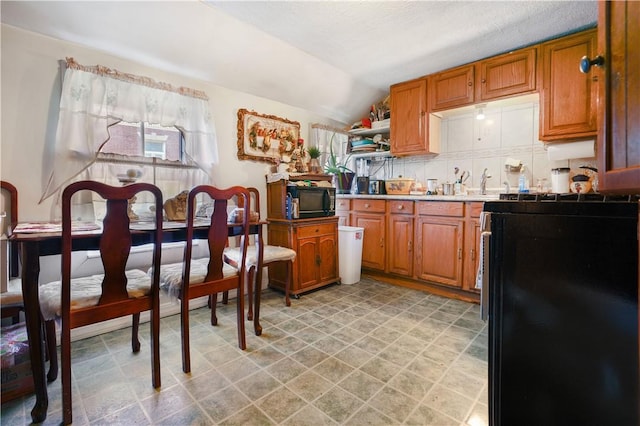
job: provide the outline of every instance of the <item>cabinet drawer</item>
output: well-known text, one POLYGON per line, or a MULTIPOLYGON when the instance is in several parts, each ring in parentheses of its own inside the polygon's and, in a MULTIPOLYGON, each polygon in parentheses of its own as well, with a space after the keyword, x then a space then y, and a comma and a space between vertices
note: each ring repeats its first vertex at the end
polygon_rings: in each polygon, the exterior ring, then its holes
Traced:
POLYGON ((417 213, 420 215, 428 215, 449 216, 460 217, 464 216, 464 202, 448 202, 428 201, 426 202, 419 202, 417 208, 417 213))
POLYGON ((414 202, 405 200, 403 201, 387 201, 388 213, 393 214, 403 214, 412 215, 414 211, 414 202))
POLYGON ((349 211, 351 208, 351 200, 349 199, 337 199, 335 203, 336 212, 337 211, 349 211))
POLYGON ((385 200, 374 200, 370 199, 362 200, 353 200, 353 211, 373 212, 377 212, 384 213, 385 211, 385 200))
POLYGON ((332 224, 321 224, 305 226, 299 227, 297 231, 298 238, 305 238, 318 236, 322 235, 333 234, 336 228, 335 224, 331 223, 332 224))
POLYGON ((474 217, 475 218, 480 217, 481 211, 482 213, 484 203, 480 202, 473 202, 468 204, 470 205, 468 206, 470 217, 474 217))

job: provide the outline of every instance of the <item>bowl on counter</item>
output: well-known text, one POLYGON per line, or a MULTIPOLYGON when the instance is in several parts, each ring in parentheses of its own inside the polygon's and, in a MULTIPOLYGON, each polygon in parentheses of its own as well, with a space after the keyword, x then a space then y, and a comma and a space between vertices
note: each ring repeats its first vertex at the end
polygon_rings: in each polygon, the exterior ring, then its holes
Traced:
POLYGON ((409 178, 405 178, 399 177, 400 178, 388 179, 385 182, 385 187, 387 195, 406 195, 410 194, 411 189, 414 179, 409 178))

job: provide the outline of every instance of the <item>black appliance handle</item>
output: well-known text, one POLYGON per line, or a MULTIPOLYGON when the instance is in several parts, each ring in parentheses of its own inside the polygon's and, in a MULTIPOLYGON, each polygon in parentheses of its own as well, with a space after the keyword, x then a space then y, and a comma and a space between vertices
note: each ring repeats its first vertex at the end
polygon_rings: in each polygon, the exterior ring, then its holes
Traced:
POLYGON ((480 221, 481 230, 480 239, 480 258, 478 264, 478 269, 476 277, 476 288, 480 288, 481 292, 480 316, 483 321, 488 321, 489 295, 489 287, 490 283, 489 278, 489 267, 490 257, 489 248, 491 236, 491 213, 482 211, 480 221))
POLYGON ((323 204, 322 202, 323 207, 323 211, 325 215, 329 215, 331 205, 330 204, 331 200, 330 197, 330 193, 328 189, 325 189, 323 193, 323 204))

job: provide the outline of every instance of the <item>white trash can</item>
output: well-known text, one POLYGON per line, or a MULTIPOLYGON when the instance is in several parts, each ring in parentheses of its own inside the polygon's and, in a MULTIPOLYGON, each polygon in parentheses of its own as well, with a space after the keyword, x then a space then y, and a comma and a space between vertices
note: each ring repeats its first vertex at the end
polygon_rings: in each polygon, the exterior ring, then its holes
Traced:
POLYGON ((339 271, 342 284, 352 284, 360 282, 362 256, 364 228, 360 227, 342 226, 338 226, 339 236, 339 271))

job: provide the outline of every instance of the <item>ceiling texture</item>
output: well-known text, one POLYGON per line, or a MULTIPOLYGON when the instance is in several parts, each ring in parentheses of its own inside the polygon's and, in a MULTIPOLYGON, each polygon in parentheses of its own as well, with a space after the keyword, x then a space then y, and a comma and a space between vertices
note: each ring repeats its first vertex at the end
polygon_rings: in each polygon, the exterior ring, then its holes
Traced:
POLYGON ((2 23, 92 48, 145 65, 305 109, 344 123, 350 123, 365 114, 371 105, 387 96, 390 85, 477 60, 593 26, 597 19, 597 1, 213 1, 144 1, 140 2, 96 1, 3 1, 0 5, 2 23))

